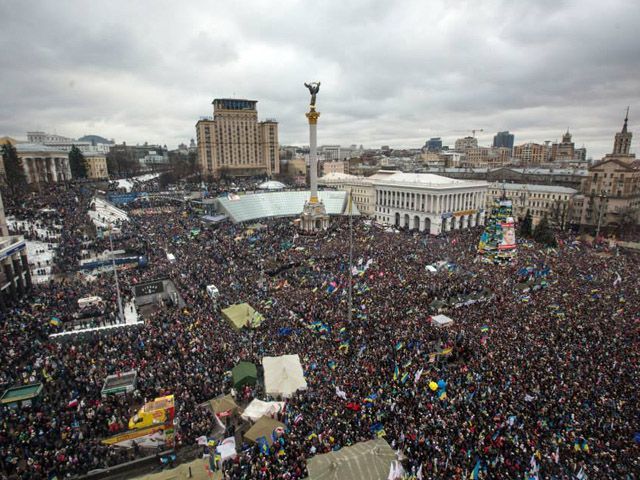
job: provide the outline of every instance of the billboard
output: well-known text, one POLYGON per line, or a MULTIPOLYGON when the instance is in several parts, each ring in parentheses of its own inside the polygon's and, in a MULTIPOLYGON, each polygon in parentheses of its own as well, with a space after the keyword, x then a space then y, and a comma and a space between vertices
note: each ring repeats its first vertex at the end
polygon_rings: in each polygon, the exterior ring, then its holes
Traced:
POLYGON ((510 250, 516 248, 516 242, 515 229, 513 219, 509 217, 506 222, 501 222, 500 225, 502 232, 502 237, 500 242, 498 246, 498 250, 510 250))
POLYGON ((136 297, 138 297, 155 294, 162 293, 164 290, 163 280, 158 280, 151 282, 134 286, 134 293, 136 297))

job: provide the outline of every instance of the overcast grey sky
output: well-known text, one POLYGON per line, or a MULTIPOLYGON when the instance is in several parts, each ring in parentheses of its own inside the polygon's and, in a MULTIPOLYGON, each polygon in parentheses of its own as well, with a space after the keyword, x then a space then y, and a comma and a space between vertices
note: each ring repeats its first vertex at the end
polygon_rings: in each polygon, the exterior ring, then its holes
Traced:
POLYGON ((161 143, 172 147, 195 136, 195 123, 200 116, 211 115, 213 97, 234 97, 258 99, 259 118, 277 118, 281 144, 308 144, 304 113, 309 100, 303 81, 322 80, 319 96, 319 144, 420 147, 430 136, 441 136, 449 144, 472 129, 485 129, 478 137, 481 144, 490 144, 494 132, 507 129, 516 134, 516 142, 557 140, 568 126, 578 147, 584 145, 594 159, 611 150, 614 133, 620 129, 626 106, 631 105, 630 128, 635 132, 633 151, 640 136, 640 2, 636 0, 563 0, 395 1, 389 0, 159 1, 0 1, 1 82, 0 134, 24 138, 27 130, 43 130, 74 137, 93 133, 129 143, 161 143))

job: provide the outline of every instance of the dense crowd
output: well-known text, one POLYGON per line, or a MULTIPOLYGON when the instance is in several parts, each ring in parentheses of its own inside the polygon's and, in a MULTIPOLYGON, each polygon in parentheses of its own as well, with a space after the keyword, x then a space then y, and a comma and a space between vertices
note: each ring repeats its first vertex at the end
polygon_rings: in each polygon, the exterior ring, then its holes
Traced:
MULTIPOLYGON (((61 225, 56 280, 35 287, 34 294, 4 314, 0 329, 4 357, 0 369, 0 388, 43 381, 45 390, 31 408, 0 410, 0 478, 36 479, 76 475, 131 459, 135 452, 104 447, 99 440, 126 429, 129 418, 143 402, 165 394, 176 395, 177 449, 213 431, 211 412, 197 405, 232 389, 228 372, 240 359, 260 363, 263 356, 299 353, 309 388, 289 399, 281 418, 287 426, 285 436, 267 452, 251 445, 222 467, 227 479, 304 479, 307 458, 380 436, 404 456, 405 472, 421 479, 468 478, 515 479, 539 470, 540 478, 569 479, 585 474, 594 479, 640 479, 638 386, 639 379, 640 287, 636 256, 596 252, 564 235, 555 250, 523 241, 512 265, 485 264, 475 253, 480 228, 435 237, 411 232, 387 232, 361 219, 353 220, 354 273, 348 266, 349 228, 347 219, 334 219, 330 230, 314 236, 297 235, 289 219, 263 221, 263 229, 225 223, 211 228, 202 225, 198 215, 181 206, 173 213, 158 200, 151 205, 131 205, 131 221, 120 228, 114 247, 143 253, 150 259, 147 268, 123 270, 119 275, 128 299, 134 284, 161 277, 172 278, 188 307, 163 310, 145 319, 145 325, 63 341, 51 341, 47 335, 60 329, 49 321, 52 315, 65 321, 77 310, 77 299, 99 294, 113 310, 117 298, 109 271, 90 281, 73 271, 91 237, 91 248, 101 251, 109 247, 87 224, 90 194, 73 189, 54 188, 7 208, 20 219, 46 207, 57 212, 50 221, 61 225), (220 316, 220 308, 246 301, 267 318, 258 329, 236 331, 220 316), (434 302, 489 289, 489 299, 444 310, 456 323, 447 329, 434 328, 429 321, 434 302), (102 399, 99 393, 106 375, 133 369, 138 371, 138 391, 127 396, 102 399), (524 293, 516 288, 526 267, 529 276, 544 271, 547 287, 524 293), (217 306, 205 293, 208 284, 216 284, 221 296, 217 306), (348 315, 348 284, 352 281, 353 313, 348 315), (434 273, 424 268, 441 260, 447 265, 434 273), (142 216, 144 206, 162 213, 142 216)), ((266 400, 259 384, 250 394, 266 400)))

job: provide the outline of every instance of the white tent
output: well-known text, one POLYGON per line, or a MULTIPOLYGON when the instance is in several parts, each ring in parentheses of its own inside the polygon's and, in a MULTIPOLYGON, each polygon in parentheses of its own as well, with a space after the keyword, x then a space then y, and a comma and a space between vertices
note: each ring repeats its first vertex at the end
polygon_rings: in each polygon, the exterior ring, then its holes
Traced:
POLYGON ((283 410, 285 403, 283 402, 266 402, 255 398, 246 408, 240 416, 245 420, 256 421, 263 416, 267 416, 271 417, 283 410))
POLYGON ((440 314, 431 317, 431 322, 433 326, 438 327, 448 327, 453 325, 454 321, 449 317, 445 315, 440 314))
POLYGON ((271 396, 288 398, 298 390, 307 390, 307 385, 299 357, 296 353, 295 355, 285 355, 278 357, 263 357, 265 392, 271 396))

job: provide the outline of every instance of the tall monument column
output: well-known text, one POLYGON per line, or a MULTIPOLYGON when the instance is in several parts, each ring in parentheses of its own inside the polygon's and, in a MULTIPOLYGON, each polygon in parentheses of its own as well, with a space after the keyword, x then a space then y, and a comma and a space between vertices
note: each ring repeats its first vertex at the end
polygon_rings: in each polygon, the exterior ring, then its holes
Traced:
POLYGON ((305 114, 308 120, 309 125, 310 145, 309 163, 310 173, 310 196, 309 203, 318 203, 317 184, 317 122, 321 112, 316 112, 313 106, 310 111, 305 114))
POLYGON ((320 81, 305 85, 309 90, 311 97, 310 108, 306 115, 309 124, 310 146, 309 162, 310 176, 310 199, 305 203, 301 219, 301 223, 302 229, 306 232, 314 232, 327 229, 329 225, 329 219, 324 205, 320 200, 318 196, 317 167, 317 122, 321 112, 317 112, 315 107, 316 97, 320 87, 320 81))

